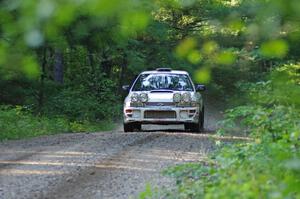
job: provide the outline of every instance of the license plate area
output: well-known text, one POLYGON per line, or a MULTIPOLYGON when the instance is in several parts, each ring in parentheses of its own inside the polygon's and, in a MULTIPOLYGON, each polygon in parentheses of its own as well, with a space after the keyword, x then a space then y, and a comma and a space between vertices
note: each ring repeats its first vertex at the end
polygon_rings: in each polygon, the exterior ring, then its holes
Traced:
MULTIPOLYGON (((170 111, 173 109, 170 107, 157 107, 158 111, 170 111)), ((174 112, 174 111, 173 110, 173 112, 174 112)))
POLYGON ((163 110, 159 109, 161 110, 149 111, 145 111, 144 114, 144 118, 149 119, 172 119, 176 118, 176 112, 171 110, 163 110))

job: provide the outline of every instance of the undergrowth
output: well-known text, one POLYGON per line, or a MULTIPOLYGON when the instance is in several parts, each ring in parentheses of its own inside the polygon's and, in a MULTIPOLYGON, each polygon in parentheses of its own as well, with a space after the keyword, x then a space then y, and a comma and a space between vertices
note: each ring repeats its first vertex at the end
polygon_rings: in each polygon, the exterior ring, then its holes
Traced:
POLYGON ((238 133, 253 138, 253 141, 227 144, 217 150, 206 163, 196 163, 180 165, 167 169, 164 174, 174 178, 176 182, 176 187, 172 190, 155 191, 148 188, 147 192, 143 192, 142 198, 226 198, 292 198, 300 198, 300 104, 299 100, 300 92, 300 78, 299 71, 300 65, 284 65, 278 69, 274 70, 266 81, 255 83, 244 83, 240 84, 242 90, 247 94, 249 101, 248 103, 226 111, 224 120, 218 132, 220 134, 233 134, 238 133))
POLYGON ((36 116, 31 113, 27 111, 25 107, 19 106, 11 107, 13 106, 0 106, 0 141, 2 140, 19 139, 33 137, 43 135, 48 135, 61 133, 82 132, 87 132, 106 131, 114 129, 114 123, 111 121, 100 121, 96 122, 84 121, 72 121, 68 119, 61 117, 56 117, 36 116))

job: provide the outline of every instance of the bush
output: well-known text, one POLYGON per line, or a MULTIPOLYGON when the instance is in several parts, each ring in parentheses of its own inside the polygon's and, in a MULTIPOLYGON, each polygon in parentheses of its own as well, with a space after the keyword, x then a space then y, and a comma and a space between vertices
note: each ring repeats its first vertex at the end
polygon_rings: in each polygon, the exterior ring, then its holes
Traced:
POLYGON ((55 115, 68 117, 72 120, 77 121, 87 120, 92 121, 111 120, 118 117, 120 115, 121 105, 120 100, 119 102, 118 96, 116 96, 111 93, 103 93, 103 96, 100 97, 105 98, 106 95, 108 99, 104 100, 99 99, 96 95, 90 92, 83 88, 71 89, 73 88, 66 88, 59 92, 59 94, 52 96, 48 100, 44 109, 44 112, 50 115, 55 115))
POLYGON ((177 191, 169 192, 165 195, 169 198, 299 198, 300 192, 298 188, 300 185, 300 158, 299 149, 293 147, 285 142, 271 143, 262 144, 253 142, 255 143, 245 143, 228 146, 222 149, 214 158, 214 162, 210 164, 198 164, 182 165, 168 170, 167 174, 176 178, 177 186, 177 191))
POLYGON ((18 106, 14 107, 10 106, 0 106, 0 130, 1 128, 0 140, 15 139, 27 138, 32 137, 43 135, 47 135, 60 133, 73 132, 92 132, 106 130, 110 130, 113 128, 113 124, 111 121, 93 122, 94 123, 85 121, 81 122, 71 122, 67 119, 60 117, 55 117, 35 116, 28 111, 26 111, 26 107, 18 106))
POLYGON ((256 83, 248 83, 240 85, 248 95, 249 103, 245 105, 237 107, 227 111, 221 128, 217 133, 224 134, 242 133, 252 138, 252 141, 240 143, 235 143, 221 147, 206 163, 184 164, 169 169, 164 173, 175 178, 177 186, 176 190, 170 191, 166 191, 164 198, 300 198, 300 147, 299 143, 300 137, 300 115, 299 100, 294 96, 300 91, 299 78, 299 74, 298 65, 286 65, 277 69, 272 72, 268 81, 256 83), (288 91, 292 92, 287 96, 288 91))
POLYGON ((265 108, 260 106, 243 106, 227 111, 225 123, 226 129, 221 129, 221 133, 230 133, 230 130, 236 130, 237 120, 238 122, 239 130, 243 130, 254 139, 247 143, 241 143, 228 145, 222 148, 212 156, 210 162, 203 164, 202 163, 178 166, 167 171, 166 174, 175 177, 178 188, 176 193, 168 198, 272 198, 296 198, 300 197, 300 192, 298 188, 300 185, 300 149, 299 143, 300 135, 300 111, 282 105, 269 108, 265 108))

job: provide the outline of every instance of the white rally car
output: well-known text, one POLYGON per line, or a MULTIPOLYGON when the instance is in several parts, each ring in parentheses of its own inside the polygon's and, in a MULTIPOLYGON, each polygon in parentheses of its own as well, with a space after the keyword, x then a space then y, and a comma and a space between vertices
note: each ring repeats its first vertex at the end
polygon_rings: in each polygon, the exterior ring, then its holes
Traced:
POLYGON ((134 82, 131 87, 127 85, 122 87, 129 92, 128 96, 125 98, 123 111, 124 115, 124 132, 131 132, 135 130, 141 130, 141 124, 184 124, 185 130, 195 132, 201 132, 204 124, 204 108, 203 99, 200 92, 205 90, 205 85, 194 85, 188 73, 184 71, 174 70, 166 68, 160 68, 154 71, 146 71, 141 73, 134 82))

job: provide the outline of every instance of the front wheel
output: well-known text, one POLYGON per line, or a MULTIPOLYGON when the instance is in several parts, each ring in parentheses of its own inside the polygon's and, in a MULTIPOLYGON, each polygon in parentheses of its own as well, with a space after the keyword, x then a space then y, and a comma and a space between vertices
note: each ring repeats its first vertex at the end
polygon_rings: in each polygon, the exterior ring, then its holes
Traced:
POLYGON ((195 132, 199 133, 203 131, 204 125, 204 108, 203 106, 202 110, 199 115, 199 119, 197 123, 188 123, 183 126, 185 126, 185 130, 188 131, 195 132))
POLYGON ((123 126, 124 132, 134 132, 134 130, 139 131, 141 130, 141 124, 137 123, 124 123, 123 126))

